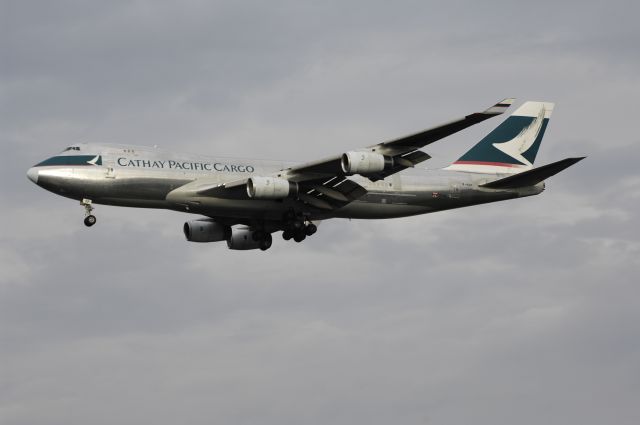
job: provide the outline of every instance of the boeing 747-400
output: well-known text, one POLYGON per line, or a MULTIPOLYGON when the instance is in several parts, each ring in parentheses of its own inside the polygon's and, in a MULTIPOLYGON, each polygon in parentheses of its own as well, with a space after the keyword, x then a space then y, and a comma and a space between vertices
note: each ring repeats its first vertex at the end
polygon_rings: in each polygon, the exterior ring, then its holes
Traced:
POLYGON ((272 244, 272 233, 281 232, 284 239, 300 242, 317 232, 317 222, 333 218, 374 219, 403 217, 540 194, 544 189, 544 180, 579 161, 584 157, 569 158, 539 167, 533 165, 554 107, 553 102, 526 102, 489 134, 451 165, 440 170, 429 170, 415 167, 431 157, 420 149, 432 143, 504 112, 514 100, 506 99, 487 109, 421 132, 361 149, 351 150, 325 159, 301 164, 245 159, 236 159, 175 153, 155 148, 129 145, 76 144, 30 168, 26 174, 30 180, 53 193, 80 201, 85 210, 84 224, 92 227, 97 221, 92 212, 95 204, 135 207, 169 209, 205 216, 184 223, 184 233, 188 241, 197 242, 225 241, 231 250, 268 249, 272 244))

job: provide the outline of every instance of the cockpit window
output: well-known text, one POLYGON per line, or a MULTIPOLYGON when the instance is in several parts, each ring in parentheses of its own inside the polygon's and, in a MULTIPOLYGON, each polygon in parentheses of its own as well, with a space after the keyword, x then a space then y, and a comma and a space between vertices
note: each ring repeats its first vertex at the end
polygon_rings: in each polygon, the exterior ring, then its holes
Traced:
POLYGON ((71 150, 80 151, 80 147, 76 146, 70 146, 63 150, 63 152, 69 151, 71 150))

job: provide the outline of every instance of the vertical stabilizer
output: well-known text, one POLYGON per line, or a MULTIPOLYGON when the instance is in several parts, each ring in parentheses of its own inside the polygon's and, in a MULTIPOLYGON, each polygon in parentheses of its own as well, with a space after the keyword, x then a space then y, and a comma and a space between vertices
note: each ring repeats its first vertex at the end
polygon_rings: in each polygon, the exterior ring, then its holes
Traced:
POLYGON ((554 107, 554 103, 527 101, 488 135, 450 166, 446 170, 486 173, 518 173, 532 168, 549 120, 554 107))

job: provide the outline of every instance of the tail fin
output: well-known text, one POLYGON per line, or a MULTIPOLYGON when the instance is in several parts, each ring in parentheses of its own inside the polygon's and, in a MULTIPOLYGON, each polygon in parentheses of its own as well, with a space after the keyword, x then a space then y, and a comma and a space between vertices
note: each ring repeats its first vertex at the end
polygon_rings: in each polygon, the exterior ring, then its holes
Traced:
POLYGON ((541 142, 554 107, 554 103, 527 101, 488 135, 450 166, 444 169, 451 170, 484 173, 509 173, 513 174, 532 169, 541 142))

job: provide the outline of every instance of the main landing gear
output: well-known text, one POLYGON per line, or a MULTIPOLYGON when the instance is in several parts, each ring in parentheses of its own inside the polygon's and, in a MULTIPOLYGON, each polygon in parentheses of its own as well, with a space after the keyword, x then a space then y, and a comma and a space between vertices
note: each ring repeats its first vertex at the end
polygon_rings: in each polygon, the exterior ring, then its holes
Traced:
POLYGON ((317 226, 300 215, 289 211, 285 216, 284 223, 284 229, 282 234, 283 240, 288 240, 292 239, 296 242, 301 242, 307 238, 305 237, 315 234, 317 230, 317 226))
POLYGON ((92 206, 92 201, 89 199, 82 199, 81 204, 84 207, 85 211, 85 216, 84 223, 87 227, 91 227, 95 224, 97 220, 95 216, 91 214, 94 208, 92 206))
POLYGON ((267 232, 263 230, 258 230, 252 233, 252 240, 259 242, 259 246, 260 250, 265 251, 271 247, 273 241, 271 233, 267 232))

